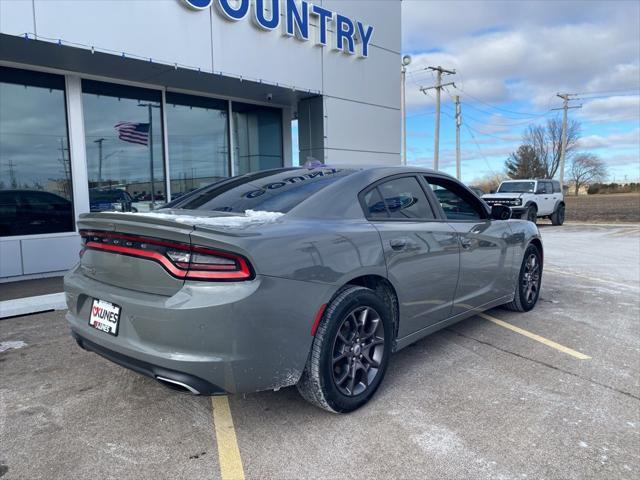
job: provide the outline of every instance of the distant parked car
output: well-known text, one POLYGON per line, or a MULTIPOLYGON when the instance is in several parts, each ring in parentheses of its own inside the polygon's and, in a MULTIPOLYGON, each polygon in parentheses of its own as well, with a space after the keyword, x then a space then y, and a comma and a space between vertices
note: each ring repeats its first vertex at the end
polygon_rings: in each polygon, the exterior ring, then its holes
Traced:
POLYGON ((530 180, 511 180, 502 182, 496 193, 487 194, 482 197, 489 206, 500 204, 511 207, 513 214, 525 218, 534 223, 539 218, 549 217, 554 225, 563 225, 565 218, 565 206, 564 197, 558 181, 542 179, 532 179, 530 180))
POLYGON ((74 230, 74 224, 72 202, 58 195, 49 192, 38 190, 16 189, 0 191, 0 236, 11 236, 31 234, 55 233, 74 230))
POLYGON ((118 211, 127 212, 137 212, 136 208, 132 207, 133 200, 129 193, 123 190, 116 189, 106 190, 91 189, 90 192, 90 211, 93 212, 118 211))

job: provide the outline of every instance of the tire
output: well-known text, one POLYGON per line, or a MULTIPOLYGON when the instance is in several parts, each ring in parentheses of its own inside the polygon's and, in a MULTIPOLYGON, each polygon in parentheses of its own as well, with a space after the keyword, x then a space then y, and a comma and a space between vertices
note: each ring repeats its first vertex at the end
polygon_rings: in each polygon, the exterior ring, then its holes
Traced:
POLYGON ((345 413, 353 411, 362 406, 373 396, 382 381, 387 368, 391 351, 393 327, 388 307, 372 290, 358 286, 347 286, 336 294, 324 312, 312 344, 311 352, 297 388, 304 399, 320 408, 336 413, 345 413))
POLYGON ((535 245, 530 244, 525 251, 517 282, 515 294, 513 301, 504 305, 505 308, 513 311, 524 312, 532 310, 535 306, 539 298, 543 267, 539 250, 535 245), (533 256, 536 269, 532 271, 531 260, 533 256))
POLYGON ((550 217, 552 224, 552 225, 559 226, 563 224, 565 219, 565 205, 560 203, 552 215, 550 217))
POLYGON ((527 209, 525 213, 525 218, 529 221, 535 224, 536 224, 537 220, 537 213, 538 211, 536 206, 534 205, 530 205, 527 209))

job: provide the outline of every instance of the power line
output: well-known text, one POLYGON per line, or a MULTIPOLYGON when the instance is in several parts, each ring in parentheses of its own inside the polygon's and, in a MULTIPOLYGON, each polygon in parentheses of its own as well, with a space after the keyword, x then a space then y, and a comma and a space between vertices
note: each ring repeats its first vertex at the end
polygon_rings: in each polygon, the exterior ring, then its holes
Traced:
POLYGON ((632 94, 632 93, 636 95, 640 94, 640 85, 637 89, 619 90, 602 91, 588 92, 579 92, 574 94, 580 96, 588 95, 592 95, 609 94, 613 95, 618 94, 632 94))
POLYGON ((496 173, 489 163, 486 157, 482 151, 473 133, 465 123, 465 127, 471 136, 481 157, 482 157, 487 167, 491 172, 494 176, 496 173))
POLYGON ((467 96, 477 101, 477 102, 487 106, 496 110, 505 112, 513 114, 530 116, 535 117, 545 116, 548 112, 539 112, 535 113, 525 112, 521 112, 498 107, 482 100, 470 94, 461 88, 457 86, 455 88, 462 92, 467 96))

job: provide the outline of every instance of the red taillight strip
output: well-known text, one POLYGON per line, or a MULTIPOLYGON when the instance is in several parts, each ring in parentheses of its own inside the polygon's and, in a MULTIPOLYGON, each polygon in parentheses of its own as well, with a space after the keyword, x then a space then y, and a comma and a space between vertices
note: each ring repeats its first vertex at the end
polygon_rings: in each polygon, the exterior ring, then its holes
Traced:
POLYGON ((84 230, 79 233, 84 237, 115 238, 154 245, 228 258, 234 260, 238 266, 195 263, 186 264, 181 262, 176 264, 160 252, 133 247, 94 242, 88 239, 84 246, 88 249, 98 250, 151 260, 160 264, 172 275, 181 279, 208 280, 247 280, 252 278, 252 272, 248 263, 243 257, 227 252, 222 252, 204 247, 172 242, 148 237, 122 234, 113 232, 93 231, 84 230))
POLYGON ((159 263, 174 276, 181 278, 185 278, 188 270, 182 270, 176 267, 170 260, 160 253, 152 251, 146 251, 141 249, 104 244, 93 242, 87 242, 86 247, 90 249, 100 250, 127 255, 137 257, 150 259, 159 263))
POLYGON ((191 250, 191 245, 178 242, 172 242, 144 236, 130 235, 112 232, 81 230, 79 234, 83 237, 90 237, 94 236, 102 238, 115 238, 138 242, 142 242, 160 246, 163 246, 175 249, 188 251, 191 250))

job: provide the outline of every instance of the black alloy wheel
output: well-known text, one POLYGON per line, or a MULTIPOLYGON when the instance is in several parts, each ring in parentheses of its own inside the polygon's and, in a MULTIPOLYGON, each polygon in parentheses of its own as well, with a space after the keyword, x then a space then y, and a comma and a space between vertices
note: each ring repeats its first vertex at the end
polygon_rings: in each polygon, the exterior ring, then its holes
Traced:
POLYGON ((380 315, 372 308, 367 306, 361 306, 350 312, 343 320, 335 335, 332 360, 333 366, 333 379, 336 386, 341 393, 347 396, 353 396, 361 394, 371 385, 379 371, 384 353, 385 333, 380 315))

